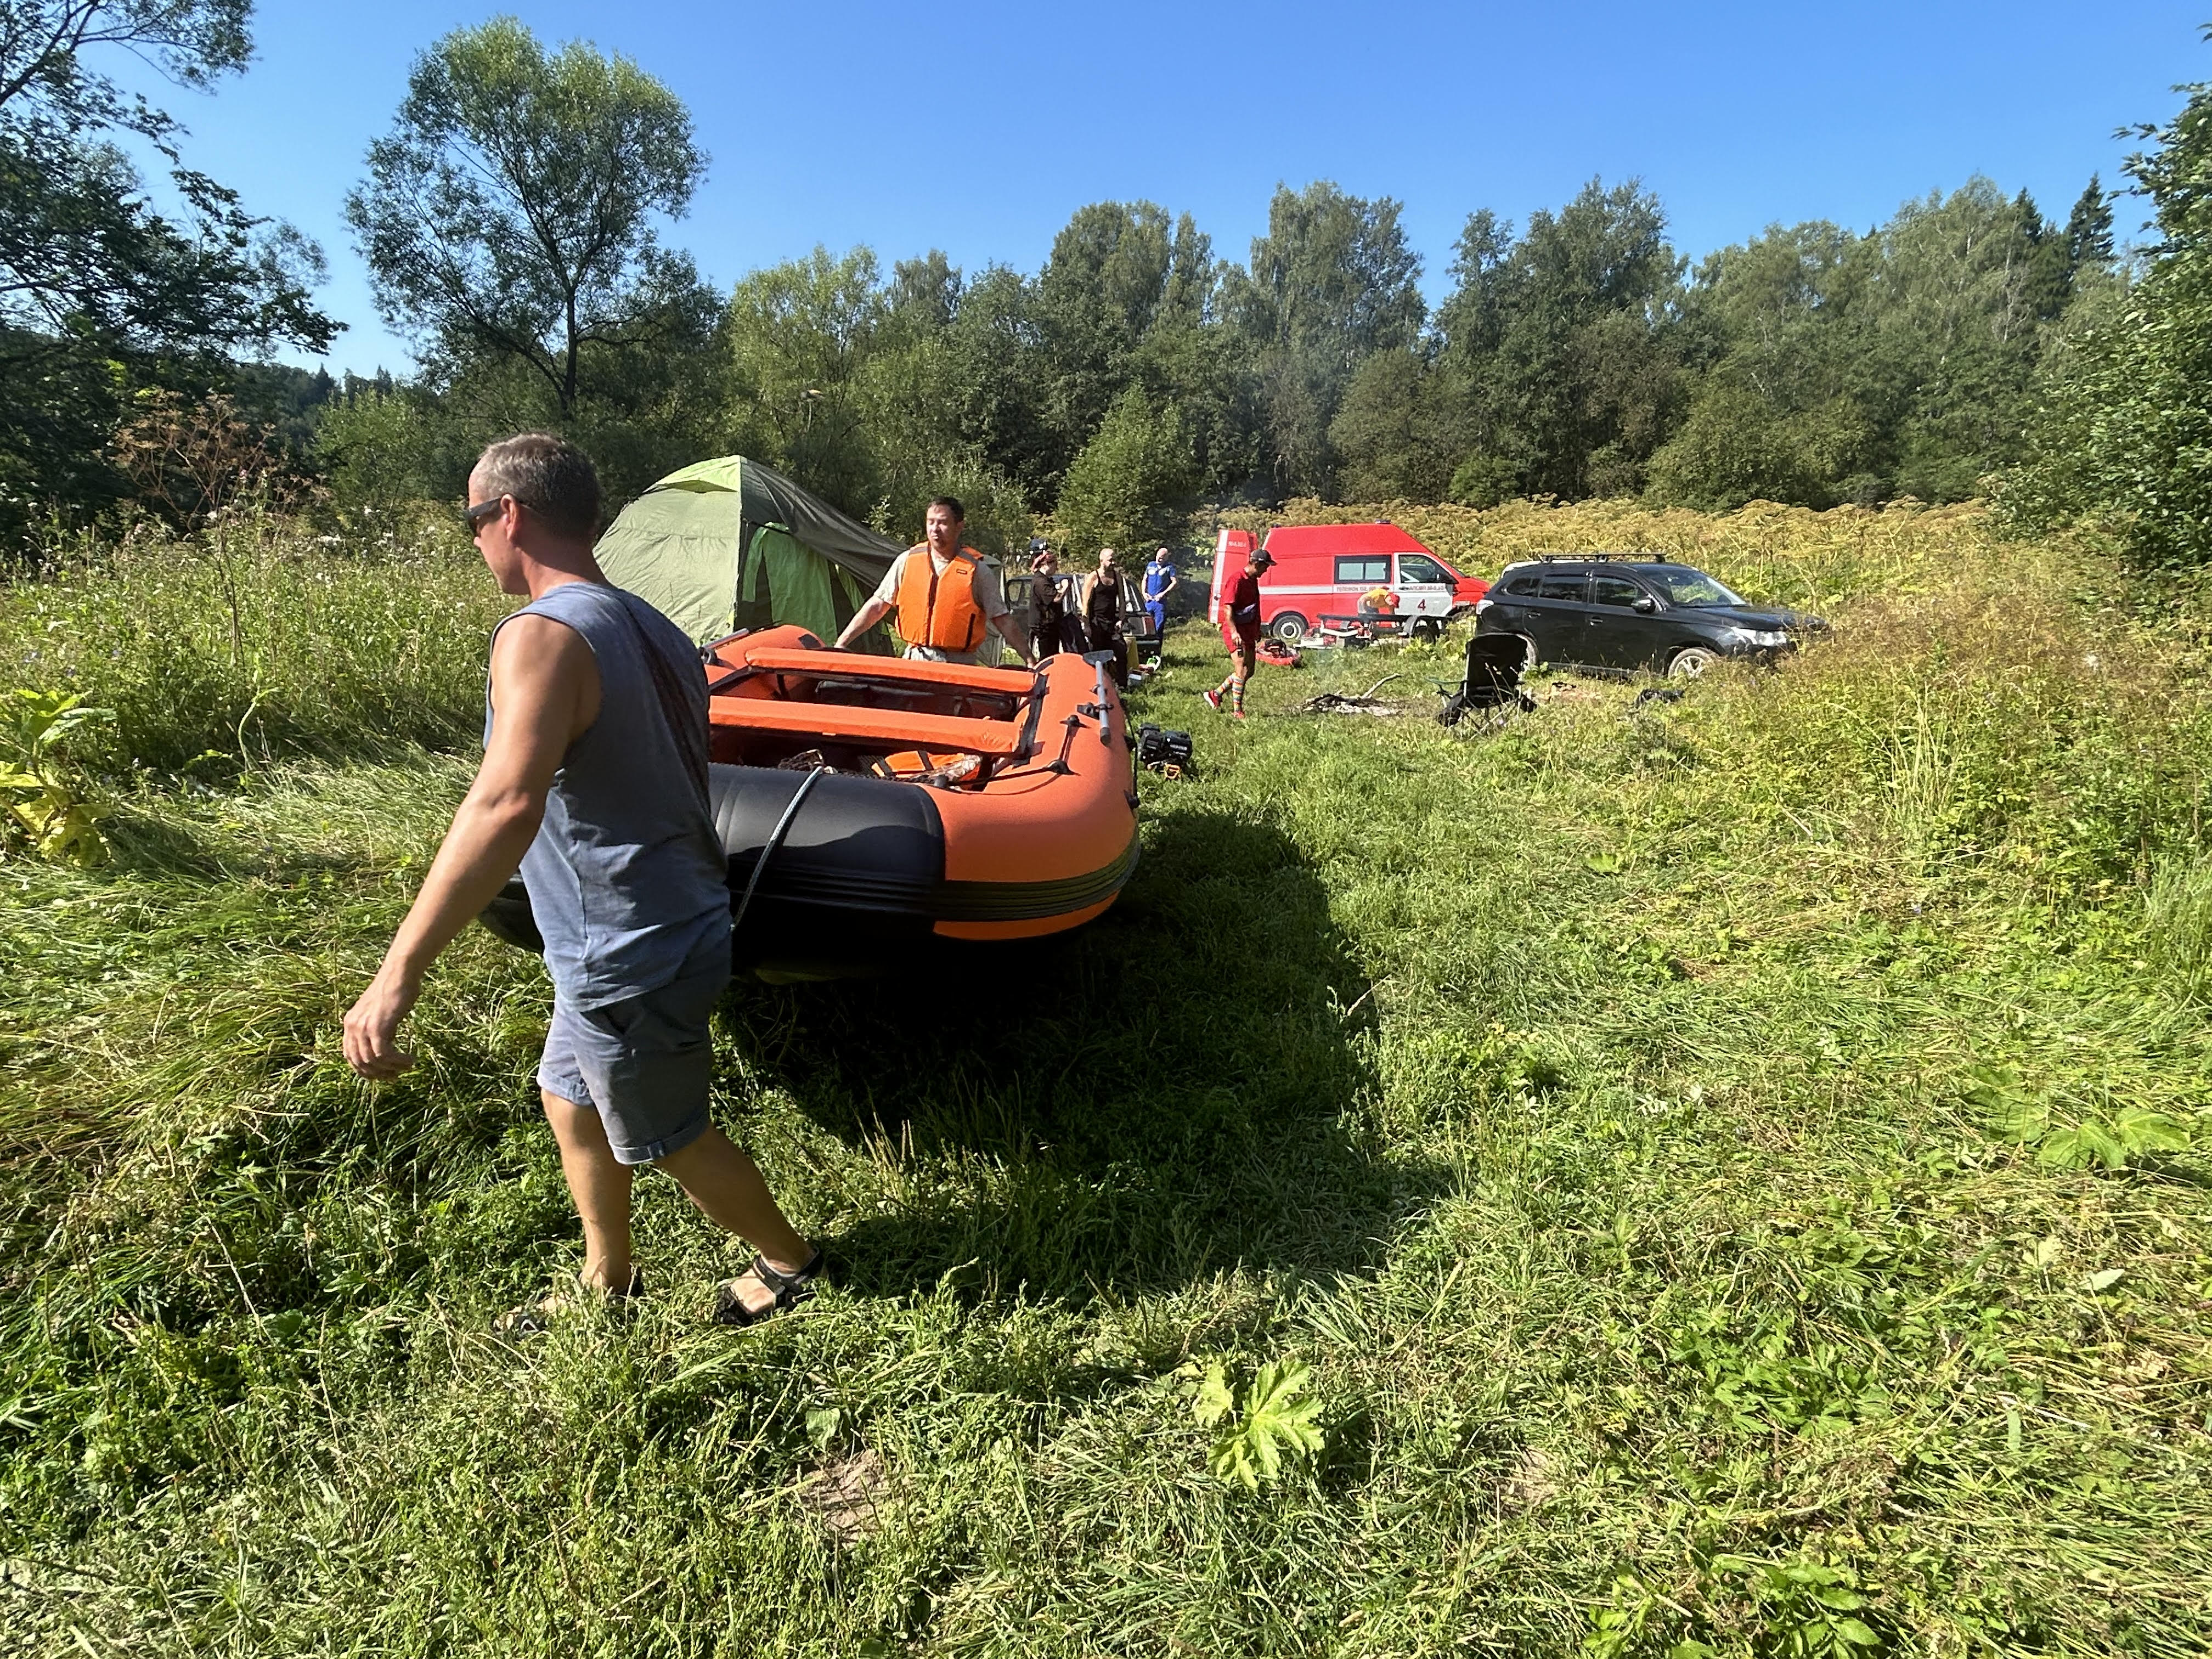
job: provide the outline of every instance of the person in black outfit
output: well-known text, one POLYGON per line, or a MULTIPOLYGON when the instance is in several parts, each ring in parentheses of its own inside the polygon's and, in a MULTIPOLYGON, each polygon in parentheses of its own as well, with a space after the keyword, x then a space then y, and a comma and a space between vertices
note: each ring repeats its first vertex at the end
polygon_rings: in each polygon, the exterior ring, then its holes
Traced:
POLYGON ((1114 659, 1110 671, 1116 685, 1126 691, 1128 679, 1128 652, 1121 630, 1123 594, 1121 574, 1111 548, 1101 551, 1097 570, 1089 580, 1085 592, 1083 623, 1091 651, 1111 651, 1114 659))
POLYGON ((1081 650, 1082 645, 1075 611, 1073 579, 1059 573, 1056 556, 1049 547, 1039 544, 1033 550, 1027 619, 1034 659, 1039 662, 1056 653, 1081 650))

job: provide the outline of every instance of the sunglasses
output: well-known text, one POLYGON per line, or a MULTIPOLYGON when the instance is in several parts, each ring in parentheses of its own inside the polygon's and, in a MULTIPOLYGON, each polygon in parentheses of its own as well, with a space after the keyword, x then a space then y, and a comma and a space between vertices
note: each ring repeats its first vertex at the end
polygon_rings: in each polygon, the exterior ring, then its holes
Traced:
POLYGON ((465 522, 472 535, 477 532, 484 522, 502 512, 507 497, 500 497, 489 501, 465 506, 463 512, 465 522))

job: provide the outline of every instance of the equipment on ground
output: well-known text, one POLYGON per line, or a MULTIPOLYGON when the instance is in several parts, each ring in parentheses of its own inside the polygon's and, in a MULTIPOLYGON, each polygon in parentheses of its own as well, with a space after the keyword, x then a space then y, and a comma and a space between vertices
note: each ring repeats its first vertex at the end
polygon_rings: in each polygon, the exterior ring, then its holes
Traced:
POLYGON ((1171 776, 1182 776, 1193 766, 1194 747, 1189 732, 1167 729, 1149 723, 1139 727, 1136 754, 1138 763, 1146 769, 1171 776))
POLYGON ((1437 688, 1445 700, 1437 719, 1447 727, 1455 726, 1469 711, 1533 711, 1536 705, 1534 696, 1521 687, 1522 678, 1537 660, 1534 642, 1516 634, 1478 634, 1468 641, 1463 679, 1456 688, 1441 682, 1437 688))

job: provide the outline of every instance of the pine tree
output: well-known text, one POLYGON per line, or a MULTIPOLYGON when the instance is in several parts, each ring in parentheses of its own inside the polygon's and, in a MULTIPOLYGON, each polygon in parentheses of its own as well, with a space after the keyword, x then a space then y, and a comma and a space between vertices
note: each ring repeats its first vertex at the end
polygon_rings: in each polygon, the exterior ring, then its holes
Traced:
POLYGON ((2065 233, 2069 262, 2075 271, 2088 264, 2108 266, 2114 258, 2113 221, 2110 195, 2102 191, 2098 176, 2094 174, 2071 211, 2065 233))

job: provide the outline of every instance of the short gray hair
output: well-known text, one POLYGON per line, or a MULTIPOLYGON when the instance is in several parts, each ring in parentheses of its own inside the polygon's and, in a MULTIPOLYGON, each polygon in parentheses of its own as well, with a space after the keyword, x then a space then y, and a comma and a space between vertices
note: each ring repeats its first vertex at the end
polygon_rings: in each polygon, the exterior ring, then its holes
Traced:
POLYGON ((553 532, 592 542, 599 532, 602 501, 600 488, 592 463, 580 450, 557 435, 535 431, 517 435, 488 446, 477 462, 487 501, 508 495, 538 515, 553 532))

